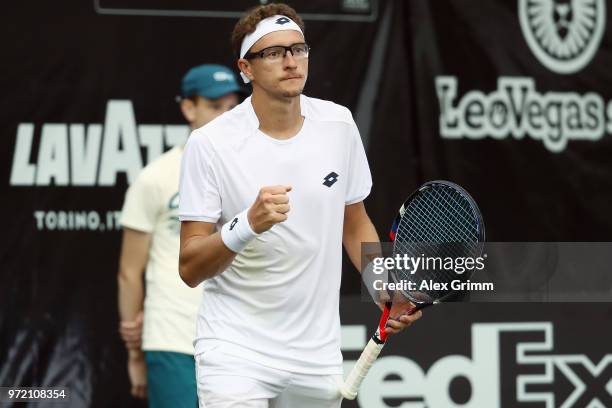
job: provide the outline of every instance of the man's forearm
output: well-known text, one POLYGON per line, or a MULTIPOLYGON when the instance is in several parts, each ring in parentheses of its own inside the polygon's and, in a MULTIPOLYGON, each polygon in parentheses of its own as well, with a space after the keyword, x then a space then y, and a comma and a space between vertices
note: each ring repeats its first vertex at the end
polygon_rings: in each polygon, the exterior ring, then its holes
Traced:
POLYGON ((343 241, 345 249, 351 261, 358 271, 361 271, 361 243, 379 243, 379 238, 374 226, 368 217, 364 217, 366 218, 360 222, 345 226, 343 237, 343 241))
POLYGON ((207 236, 193 236, 189 238, 181 248, 179 262, 179 272, 182 279, 188 286, 195 287, 204 280, 209 279, 221 273, 229 266, 237 254, 227 248, 221 239, 220 231, 207 236))
POLYGON ((131 274, 121 271, 118 278, 118 283, 119 291, 118 295, 120 319, 123 321, 131 321, 135 320, 139 312, 143 311, 144 299, 144 284, 142 280, 142 275, 138 276, 140 279, 136 279, 137 274, 131 274))
POLYGON ((144 291, 142 279, 138 280, 134 279, 134 275, 120 273, 118 281, 119 293, 118 292, 120 323, 120 332, 128 350, 130 357, 134 358, 142 355, 141 344, 141 340, 142 320, 137 317, 143 311, 144 303, 144 291), (137 338, 136 336, 132 331, 138 333, 137 338))

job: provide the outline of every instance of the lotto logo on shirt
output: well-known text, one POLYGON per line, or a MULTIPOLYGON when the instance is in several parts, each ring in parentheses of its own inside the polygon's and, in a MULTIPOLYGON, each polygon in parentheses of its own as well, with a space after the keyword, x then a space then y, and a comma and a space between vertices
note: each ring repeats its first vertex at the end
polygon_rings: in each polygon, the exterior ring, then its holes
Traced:
POLYGON ((324 178, 323 185, 330 187, 337 181, 339 176, 337 173, 333 172, 331 172, 324 178))

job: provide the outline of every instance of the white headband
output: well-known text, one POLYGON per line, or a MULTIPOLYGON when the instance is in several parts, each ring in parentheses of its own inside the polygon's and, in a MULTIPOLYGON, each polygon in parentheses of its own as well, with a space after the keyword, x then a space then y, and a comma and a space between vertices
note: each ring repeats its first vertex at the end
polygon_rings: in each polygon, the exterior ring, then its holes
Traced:
MULTIPOLYGON (((292 20, 288 17, 283 15, 275 15, 262 20, 258 23, 254 32, 246 35, 242 42, 240 52, 240 58, 244 58, 249 49, 262 37, 272 32, 287 30, 294 30, 300 32, 303 37, 303 33, 299 26, 292 20)), ((251 81, 241 72, 240 74, 244 82, 247 83, 251 81)))

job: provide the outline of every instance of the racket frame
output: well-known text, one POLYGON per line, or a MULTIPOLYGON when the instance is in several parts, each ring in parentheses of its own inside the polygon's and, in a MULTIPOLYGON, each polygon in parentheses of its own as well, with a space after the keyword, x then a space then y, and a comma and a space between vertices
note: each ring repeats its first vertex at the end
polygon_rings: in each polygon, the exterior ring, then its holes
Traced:
MULTIPOLYGON (((444 180, 435 180, 424 183, 406 199, 400 208, 392 225, 390 232, 390 238, 393 243, 395 248, 395 243, 396 233, 402 219, 406 211, 407 206, 414 198, 428 189, 436 185, 442 185, 458 191, 469 204, 472 211, 472 214, 477 221, 477 242, 484 243, 486 238, 484 222, 481 211, 472 196, 462 187, 452 182, 444 180)), ((421 302, 414 300, 411 296, 406 295, 416 306, 405 313, 411 315, 418 311, 437 304, 442 303, 458 294, 460 291, 453 291, 432 302, 421 302)), ((484 248, 481 248, 481 253, 484 248)))

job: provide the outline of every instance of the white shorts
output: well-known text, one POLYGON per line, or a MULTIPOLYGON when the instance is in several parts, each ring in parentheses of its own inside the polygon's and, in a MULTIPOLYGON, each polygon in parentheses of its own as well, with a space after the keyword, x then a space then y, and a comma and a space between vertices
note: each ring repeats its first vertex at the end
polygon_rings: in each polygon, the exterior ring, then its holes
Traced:
POLYGON ((195 356, 198 398, 200 408, 339 408, 342 400, 338 390, 342 375, 316 375, 295 373, 263 366, 257 363, 226 354, 216 348, 202 354, 195 356))

